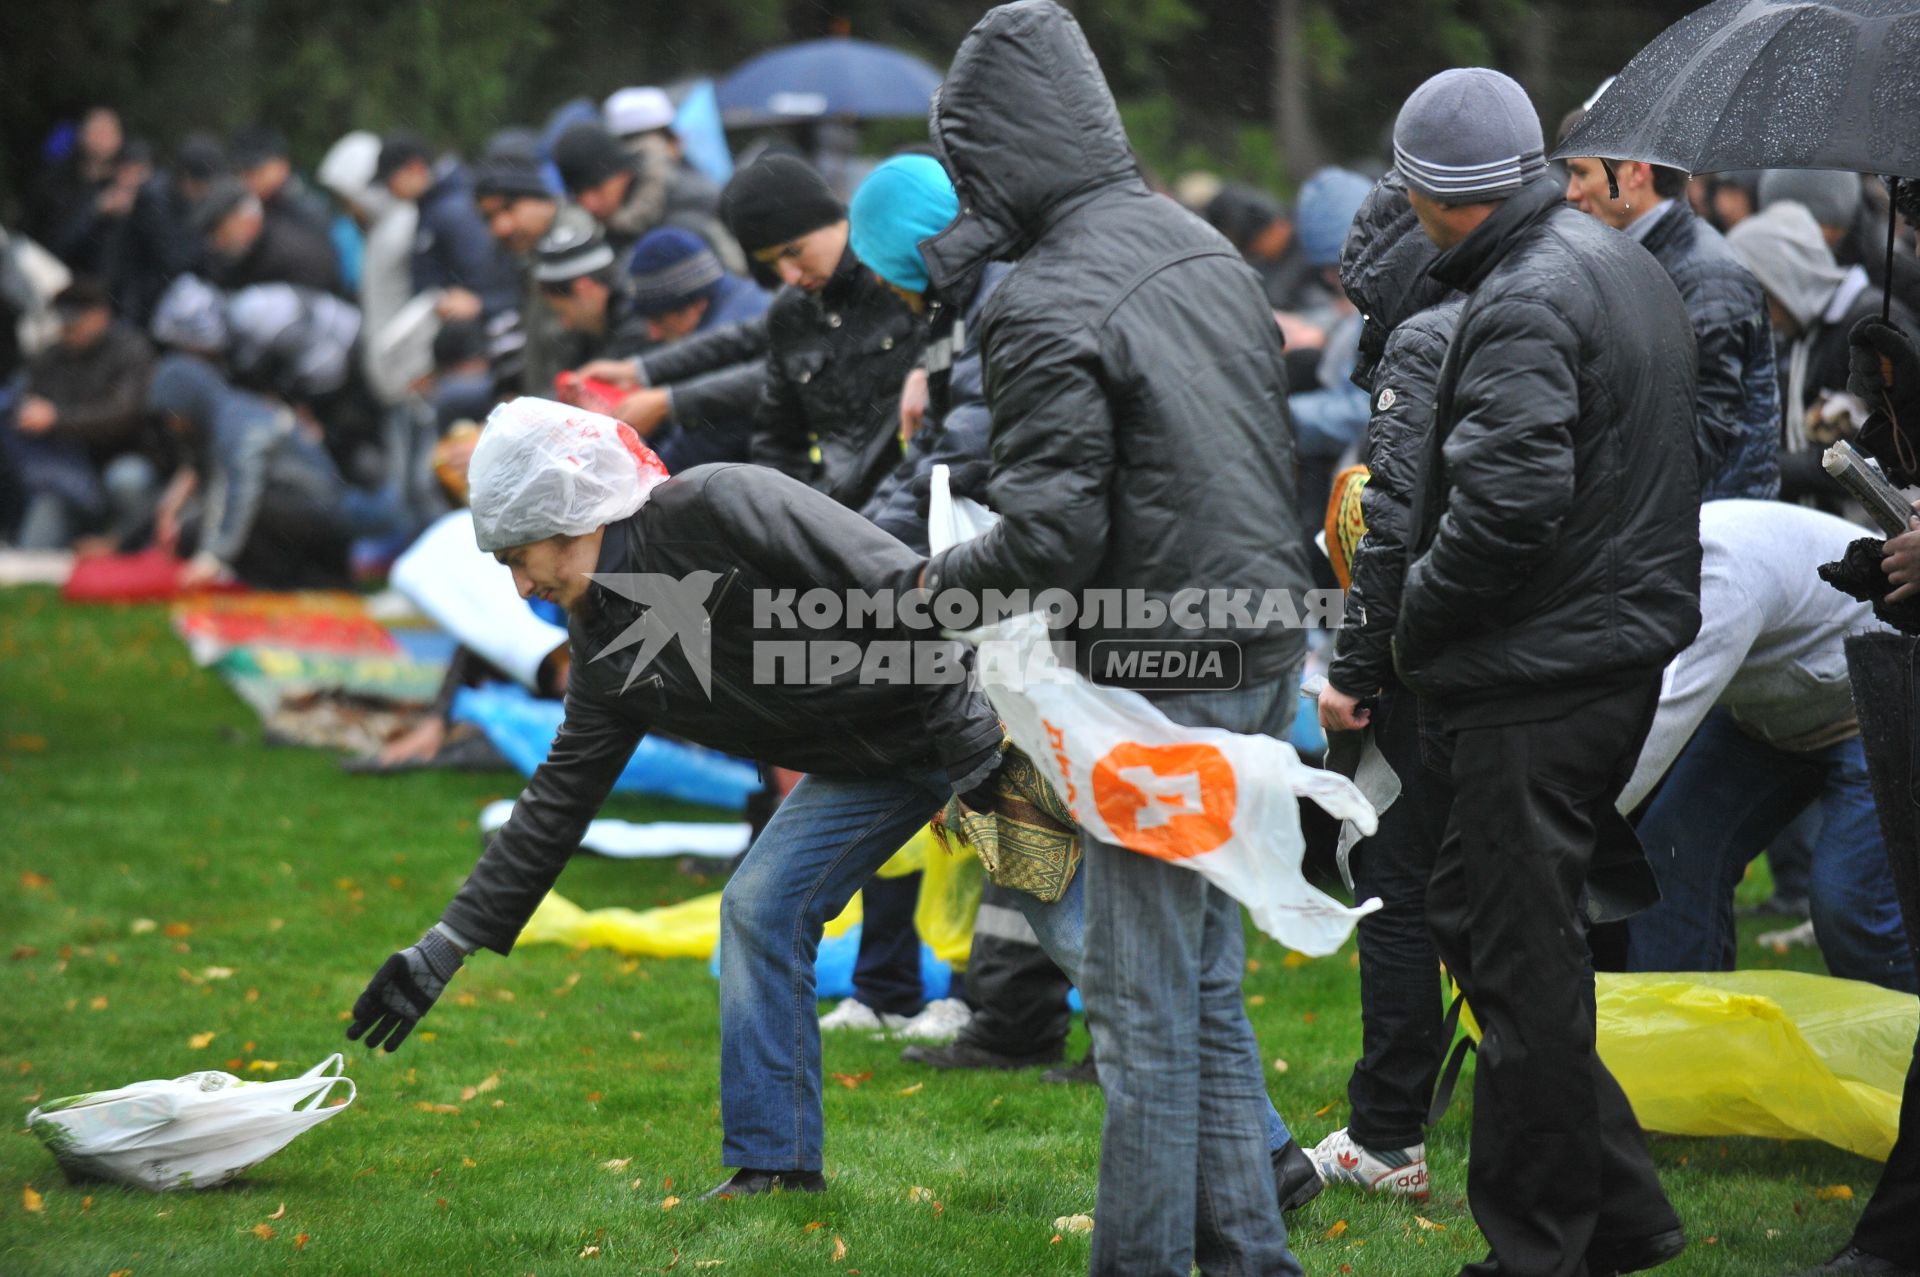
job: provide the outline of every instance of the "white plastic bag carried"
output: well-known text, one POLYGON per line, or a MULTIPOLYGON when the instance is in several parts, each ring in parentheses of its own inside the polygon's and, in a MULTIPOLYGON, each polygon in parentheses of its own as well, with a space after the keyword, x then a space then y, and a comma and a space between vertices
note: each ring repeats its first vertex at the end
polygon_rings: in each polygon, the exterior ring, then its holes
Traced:
POLYGON ((46 1102, 28 1114, 28 1128, 47 1144, 70 1179, 109 1179, 158 1191, 212 1187, 227 1182, 280 1150, 301 1133, 344 1110, 357 1094, 353 1081, 341 1075, 343 1056, 336 1053, 298 1078, 255 1082, 217 1071, 196 1072, 175 1079, 146 1081, 110 1091, 78 1094, 46 1102), (325 1106, 335 1085, 347 1087, 347 1103, 325 1106))
MULTIPOLYGON (((1088 834, 1196 871, 1247 907, 1258 928, 1290 948, 1318 957, 1338 950, 1360 917, 1380 907, 1377 897, 1351 908, 1306 883, 1301 867, 1305 847, 1297 802, 1309 797, 1337 819, 1351 821, 1368 835, 1376 830, 1375 812, 1347 778, 1303 764, 1293 746, 1270 737, 1174 723, 1137 692, 1094 684, 1057 660, 1042 619, 1028 613, 961 635, 977 648, 977 675, 1014 743, 1036 763, 1088 834)), ((946 466, 934 470, 930 494, 929 537, 935 553, 986 531, 998 517, 970 499, 951 497, 946 466)))

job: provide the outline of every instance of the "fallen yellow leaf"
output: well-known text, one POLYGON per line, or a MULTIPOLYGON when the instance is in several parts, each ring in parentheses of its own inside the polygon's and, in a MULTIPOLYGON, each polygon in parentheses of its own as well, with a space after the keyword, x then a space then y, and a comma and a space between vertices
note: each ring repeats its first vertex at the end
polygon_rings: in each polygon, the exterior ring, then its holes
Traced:
POLYGON ((158 924, 155 920, 147 918, 136 918, 130 924, 130 933, 135 934, 144 934, 158 929, 158 924))
POLYGON ((1062 1243, 1063 1239, 1062 1235, 1056 1232, 1050 1237, 1049 1245, 1057 1245, 1062 1243))
POLYGON ((601 1163, 601 1168, 605 1170, 621 1170, 628 1166, 632 1159, 628 1157, 611 1159, 601 1163))
POLYGON ((1853 1197, 1853 1192, 1850 1186, 1845 1184, 1839 1184, 1828 1187, 1817 1189, 1814 1194, 1816 1200, 1827 1201, 1850 1201, 1853 1197))
POLYGON ((1282 964, 1283 968, 1290 970, 1296 970, 1309 964, 1313 959, 1302 953, 1290 950, 1283 959, 1282 964))
POLYGON ((917 1185, 909 1188, 909 1200, 913 1202, 931 1201, 933 1196, 930 1190, 917 1185))
POLYGON ((1074 1214, 1074 1215, 1058 1217, 1053 1223, 1054 1230, 1064 1233, 1084 1234, 1091 1232, 1094 1226, 1094 1218, 1086 1214, 1074 1214))
POLYGON ((1246 998, 1247 1006, 1257 1008, 1265 1005, 1266 999, 1264 995, 1255 994, 1246 998))
POLYGON ((720 1259, 695 1260, 694 1269, 709 1269, 721 1266, 726 1262, 720 1259))
POLYGON ((97 1011, 107 1009, 109 1002, 108 998, 104 996, 96 996, 89 1001, 90 1009, 97 1011))
POLYGON ((90 1194, 82 1197, 81 1208, 82 1213, 89 1211, 92 1205, 94 1200, 90 1194))
POLYGON ((680 1203, 681 1199, 677 1196, 668 1196, 661 1201, 661 1209, 664 1211, 670 1211, 680 1203))
POLYGON ((29 1185, 23 1188, 23 1208, 30 1213, 41 1213, 44 1208, 44 1197, 29 1185))
POLYGON ((264 1241, 272 1240, 277 1235, 275 1230, 268 1224, 263 1223, 255 1225, 250 1231, 253 1235, 264 1241))
POLYGON ((1337 1102, 1330 1102, 1322 1106, 1313 1113, 1315 1117, 1321 1117, 1332 1111, 1337 1102))
POLYGON ((462 1167, 471 1169, 477 1168, 478 1164, 476 1161, 470 1158, 462 1157, 462 1167))
POLYGON ((1447 1227, 1416 1214, 1414 1218, 1416 1223, 1422 1230, 1445 1231, 1447 1227))
POLYGON ((20 882, 23 887, 30 890, 41 889, 50 886, 52 881, 49 877, 33 871, 23 871, 20 875, 20 882))
POLYGON ((854 1089, 872 1078, 872 1071, 864 1071, 858 1074, 834 1073, 830 1074, 836 1082, 849 1089, 854 1089))
POLYGON ((1342 1219, 1336 1221, 1324 1234, 1326 1238, 1330 1240, 1337 1239, 1348 1231, 1349 1226, 1348 1221, 1342 1219))
POLYGON ((303 1249, 310 1239, 310 1234, 304 1232, 297 1235, 294 1243, 296 1251, 303 1249))
POLYGON ((823 1227, 823 1221, 811 1221, 804 1225, 803 1232, 812 1232, 823 1227))
POLYGON ((217 966, 210 966, 203 969, 202 977, 207 980, 220 980, 232 977, 236 973, 233 968, 217 966))
POLYGON ((286 1213, 286 1206, 284 1202, 281 1202, 278 1209, 274 1213, 267 1217, 270 1220, 277 1220, 283 1218, 286 1213))
POLYGON ((585 1246, 579 1254, 578 1258, 597 1258, 600 1254, 600 1246, 590 1244, 585 1246))
POLYGON ((458 1106, 451 1104, 437 1104, 426 1101, 418 1101, 414 1106, 417 1111, 447 1114, 457 1114, 461 1111, 458 1106))
POLYGON ((190 923, 180 922, 169 922, 162 929, 162 934, 169 938, 184 938, 192 933, 193 928, 190 923))
POLYGON ((248 1072, 258 1072, 275 1073, 281 1065, 282 1061, 264 1060, 254 1060, 247 1065, 248 1072))
POLYGON ((836 1235, 833 1239, 834 1245, 831 1258, 833 1262, 839 1262, 845 1259, 848 1253, 848 1249, 843 1239, 836 1235))
POLYGON ((1273 1068, 1278 1073, 1284 1074, 1288 1072, 1290 1067, 1288 1061, 1283 1058, 1276 1058, 1273 1062, 1273 1068))
POLYGON ((924 1082, 917 1082, 899 1090, 897 1094, 904 1097, 909 1097, 920 1093, 924 1087, 924 1082))
POLYGON ((500 1077, 493 1073, 476 1085, 474 1089, 479 1094, 484 1094, 497 1089, 500 1084, 500 1077))
POLYGON ((204 1049, 214 1040, 217 1035, 214 1031, 190 1035, 188 1042, 189 1048, 197 1050, 204 1049))
POLYGON ((107 1275, 109 1277, 132 1277, 133 1269, 123 1269, 121 1270, 115 1270, 107 1275))

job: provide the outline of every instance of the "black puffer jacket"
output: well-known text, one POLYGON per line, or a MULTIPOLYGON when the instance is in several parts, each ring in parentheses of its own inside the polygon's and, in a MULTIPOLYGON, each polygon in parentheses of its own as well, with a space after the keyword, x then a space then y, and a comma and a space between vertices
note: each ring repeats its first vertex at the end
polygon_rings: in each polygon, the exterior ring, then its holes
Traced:
POLYGON ((750 458, 806 482, 852 508, 860 508, 902 456, 898 436, 898 406, 902 382, 921 357, 926 329, 899 297, 872 275, 848 247, 835 272, 817 296, 791 287, 778 293, 768 313, 767 379, 755 420, 750 458))
POLYGON ((627 685, 645 640, 614 650, 625 630, 650 615, 649 609, 595 583, 586 607, 569 619, 569 644, 574 657, 562 730, 515 806, 515 812, 442 916, 450 928, 504 954, 561 871, 643 735, 655 727, 718 750, 824 776, 894 776, 911 769, 946 770, 956 780, 998 747, 1003 735, 996 715, 970 676, 947 682, 864 681, 861 666, 821 683, 785 681, 777 664, 762 678, 761 642, 813 641, 858 644, 940 640, 936 631, 837 624, 823 627, 758 625, 755 596, 762 591, 878 589, 915 564, 914 553, 852 511, 764 467, 732 464, 698 467, 655 488, 636 516, 605 528, 597 573, 657 573, 681 582, 708 573, 711 585, 702 600, 710 637, 710 694, 689 664, 681 637, 671 637, 627 685))
MULTIPOLYGON (((960 45, 932 113, 932 135, 955 178, 963 215, 921 250, 939 287, 989 259, 1017 261, 981 316, 986 398, 992 417, 990 505, 1003 517, 991 532, 935 557, 926 572, 930 587, 1139 590, 1164 603, 1180 590, 1247 590, 1289 590, 1297 604, 1309 582, 1304 550, 1295 536, 1294 445, 1287 410, 1281 339, 1258 278, 1222 236, 1143 183, 1109 89, 1076 21, 1051 0, 1025 0, 990 11, 960 45)), ((1185 630, 1170 620, 1155 630, 1081 627, 1075 635, 1083 663, 1099 637, 1236 639, 1244 646, 1246 682, 1275 678, 1301 659, 1303 635, 1280 624, 1185 630)))
POLYGON ((1679 295, 1658 262, 1630 238, 1569 207, 1553 179, 1542 176, 1508 199, 1471 235, 1436 259, 1433 277, 1471 294, 1444 363, 1414 511, 1411 556, 1395 638, 1396 666, 1403 681, 1422 695, 1444 699, 1523 695, 1540 688, 1662 668, 1699 630, 1699 486, 1693 441, 1695 374, 1691 328, 1679 295))
POLYGON ((1366 318, 1353 381, 1368 390, 1373 402, 1365 442, 1365 460, 1371 473, 1361 499, 1367 532, 1354 553, 1343 628, 1328 678, 1337 689, 1357 697, 1368 697, 1393 683, 1392 640, 1406 568, 1410 513, 1419 469, 1432 429, 1434 399, 1442 363, 1466 299, 1427 273, 1438 251, 1418 223, 1398 174, 1388 173, 1364 202, 1348 232, 1340 273, 1347 296, 1366 318))
POLYGON ((1696 452, 1705 500, 1728 498, 1774 499, 1780 488, 1777 444, 1780 416, 1773 344, 1764 293, 1716 229, 1695 216, 1684 199, 1676 199, 1641 242, 1668 273, 1686 306, 1696 341, 1698 374, 1696 398, 1696 452))

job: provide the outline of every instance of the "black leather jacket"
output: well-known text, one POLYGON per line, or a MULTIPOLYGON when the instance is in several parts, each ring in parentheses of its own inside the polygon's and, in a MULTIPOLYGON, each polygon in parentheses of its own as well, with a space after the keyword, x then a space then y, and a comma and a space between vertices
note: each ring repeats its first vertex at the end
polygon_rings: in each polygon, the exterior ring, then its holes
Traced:
POLYGON ((596 583, 568 624, 572 664, 563 726, 546 760, 530 779, 509 820, 444 913, 446 924, 476 943, 504 954, 561 871, 643 735, 654 727, 711 748, 812 774, 873 777, 944 768, 957 780, 1003 739, 997 717, 972 677, 966 652, 949 644, 964 673, 949 683, 864 680, 860 666, 822 682, 789 681, 762 643, 805 641, 868 645, 897 641, 939 641, 938 631, 850 624, 784 626, 772 610, 762 626, 755 607, 761 591, 882 589, 910 575, 918 556, 856 513, 777 473, 744 463, 697 467, 655 488, 637 514, 605 529, 598 573, 648 573, 703 586, 711 680, 703 686, 679 628, 636 674, 633 668, 647 641, 615 646, 630 627, 657 611, 596 583))

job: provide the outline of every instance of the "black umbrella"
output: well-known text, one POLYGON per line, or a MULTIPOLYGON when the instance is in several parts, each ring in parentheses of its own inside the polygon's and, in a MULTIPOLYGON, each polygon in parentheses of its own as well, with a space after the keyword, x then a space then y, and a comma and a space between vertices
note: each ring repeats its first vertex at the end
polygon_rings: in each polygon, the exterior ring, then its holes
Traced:
MULTIPOLYGON (((1897 197, 1899 179, 1920 179, 1920 0, 1718 0, 1674 23, 1637 54, 1553 155, 1638 160, 1697 174, 1755 168, 1810 168, 1888 174, 1897 197)), ((1888 254, 1891 269, 1894 229, 1889 215, 1888 254)))

